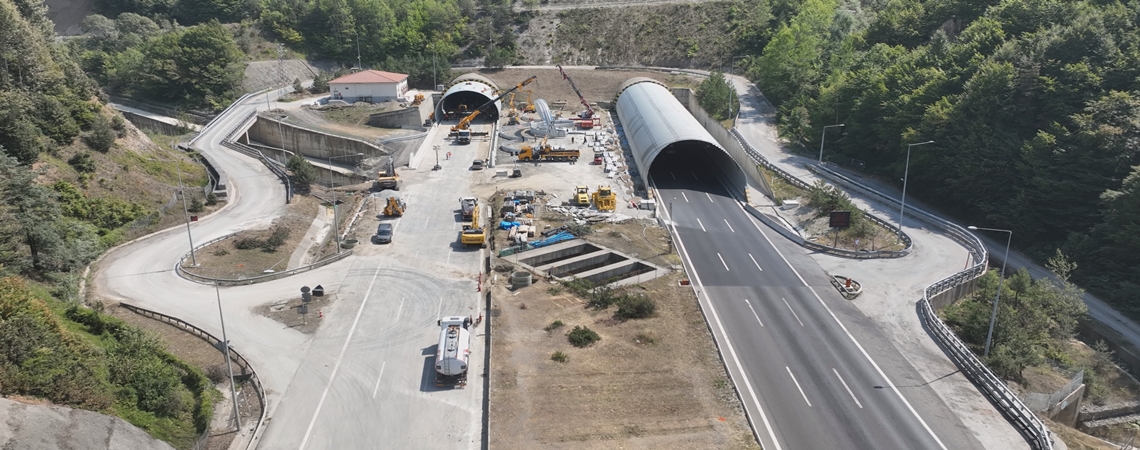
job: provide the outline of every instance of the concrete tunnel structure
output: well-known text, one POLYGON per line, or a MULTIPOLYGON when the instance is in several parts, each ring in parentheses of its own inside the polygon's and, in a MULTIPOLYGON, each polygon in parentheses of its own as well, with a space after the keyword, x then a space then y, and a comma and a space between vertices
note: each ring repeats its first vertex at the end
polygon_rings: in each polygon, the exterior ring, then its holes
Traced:
MULTIPOLYGON (((485 77, 476 73, 468 73, 457 77, 452 80, 443 94, 435 112, 437 118, 442 119, 445 111, 450 113, 458 111, 460 105, 467 105, 467 110, 472 111, 495 97, 500 90, 496 83, 485 77)), ((501 116, 501 101, 497 101, 493 106, 485 109, 477 121, 495 121, 501 116)), ((457 120, 461 118, 452 116, 449 120, 457 120)))
POLYGON ((724 182, 729 189, 741 193, 747 182, 745 173, 734 159, 682 104, 664 84, 651 78, 637 77, 625 81, 618 90, 616 104, 617 114, 643 182, 648 188, 650 177, 659 178, 660 166, 685 166, 697 161, 706 161, 715 167, 721 168, 729 179, 724 182))

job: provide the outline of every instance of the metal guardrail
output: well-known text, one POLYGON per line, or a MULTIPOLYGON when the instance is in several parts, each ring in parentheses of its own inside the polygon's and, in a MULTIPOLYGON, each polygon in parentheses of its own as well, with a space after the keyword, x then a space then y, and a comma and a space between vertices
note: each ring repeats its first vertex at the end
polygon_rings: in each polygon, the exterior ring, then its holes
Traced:
POLYGON ((290 203, 293 195, 293 189, 290 178, 284 169, 282 164, 265 156, 261 151, 249 146, 240 143, 234 140, 235 135, 247 128, 249 122, 256 119, 258 112, 253 110, 243 118, 226 136, 222 141, 221 144, 226 147, 262 161, 283 183, 286 189, 286 204, 290 203))
MULTIPOLYGON (((353 254, 353 250, 345 249, 337 254, 305 266, 280 272, 240 279, 213 278, 194 274, 185 270, 182 263, 190 256, 190 252, 185 253, 176 264, 175 270, 178 275, 190 281, 211 285, 216 282, 222 286, 246 285, 275 280, 303 272, 309 271, 340 260, 353 254)), ((215 243, 232 237, 238 233, 233 233, 207 241, 193 250, 197 252, 215 243)))
MULTIPOLYGON (((190 333, 206 341, 216 348, 221 348, 222 341, 210 333, 196 326, 178 318, 125 303, 120 303, 121 306, 137 314, 163 322, 190 333)), ((248 379, 254 388, 258 398, 260 409, 260 416, 252 431, 250 440, 246 447, 247 450, 251 447, 258 432, 266 418, 267 409, 264 388, 251 363, 230 346, 231 360, 237 363, 244 377, 248 373, 248 379)))
POLYGON ((247 99, 254 94, 244 94, 244 95, 228 106, 220 113, 212 118, 189 143, 190 147, 194 145, 198 139, 202 137, 204 132, 210 128, 221 117, 228 113, 233 108, 247 100, 247 99))
MULTIPOLYGON (((945 325, 932 308, 930 299, 953 288, 972 281, 984 275, 987 268, 988 254, 981 241, 962 227, 920 209, 912 208, 911 213, 913 217, 941 230, 948 236, 969 250, 974 263, 971 267, 930 284, 924 289, 922 298, 917 304, 920 319, 931 331, 937 342, 961 370, 993 402, 1026 439, 1034 450, 1051 450, 1053 446, 1048 427, 1008 387, 1003 380, 998 377, 945 325)), ((899 201, 822 165, 807 168, 832 182, 856 190, 891 205, 900 205, 899 201)), ((732 133, 754 160, 801 189, 811 189, 808 184, 772 164, 748 144, 734 128, 732 133)), ((845 256, 840 253, 860 253, 840 250, 805 241, 804 247, 845 256)), ((906 242, 906 249, 897 256, 904 256, 913 246, 911 238, 904 233, 898 233, 899 237, 906 242)), ((889 225, 884 221, 872 215, 865 215, 880 225, 889 225)))

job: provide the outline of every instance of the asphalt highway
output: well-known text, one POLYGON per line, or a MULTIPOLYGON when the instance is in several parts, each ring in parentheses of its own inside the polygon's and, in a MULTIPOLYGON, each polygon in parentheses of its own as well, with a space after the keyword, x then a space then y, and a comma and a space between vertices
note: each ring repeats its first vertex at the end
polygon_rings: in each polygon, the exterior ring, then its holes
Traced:
POLYGON ((827 275, 798 248, 761 227, 720 182, 715 169, 692 164, 665 166, 654 165, 652 181, 666 207, 671 227, 713 329, 761 443, 767 449, 905 449, 982 448, 947 407, 877 330, 830 286, 827 275), (924 418, 936 417, 937 423, 924 418))

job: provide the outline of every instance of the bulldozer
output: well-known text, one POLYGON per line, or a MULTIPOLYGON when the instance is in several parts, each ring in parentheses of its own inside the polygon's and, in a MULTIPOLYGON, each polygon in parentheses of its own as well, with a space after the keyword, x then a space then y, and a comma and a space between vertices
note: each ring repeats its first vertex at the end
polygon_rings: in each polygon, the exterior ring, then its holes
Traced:
POLYGON ((400 179, 394 167, 394 161, 392 157, 389 157, 382 171, 379 171, 377 175, 376 186, 377 190, 384 190, 389 189, 399 191, 400 179))
POLYGON ((390 217, 395 217, 402 216, 406 208, 406 203, 400 199, 398 195, 394 195, 394 191, 391 195, 386 196, 386 203, 383 209, 383 215, 390 217))
POLYGON ((579 206, 589 206, 590 202, 590 197, 587 186, 576 186, 574 196, 572 201, 574 205, 579 206))
POLYGON ((617 196, 612 190, 610 186, 598 186, 598 190, 592 194, 594 203, 599 211, 612 211, 616 210, 617 196))

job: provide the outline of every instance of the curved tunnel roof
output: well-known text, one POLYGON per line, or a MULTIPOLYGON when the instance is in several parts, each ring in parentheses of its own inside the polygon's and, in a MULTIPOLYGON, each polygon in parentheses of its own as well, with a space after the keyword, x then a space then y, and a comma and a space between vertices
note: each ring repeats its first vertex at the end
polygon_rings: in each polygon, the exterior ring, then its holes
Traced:
POLYGON ((643 77, 637 77, 626 81, 619 89, 616 106, 617 112, 630 148, 645 185, 650 185, 648 180, 651 164, 665 148, 677 144, 692 144, 708 148, 715 148, 728 155, 725 151, 709 133, 673 95, 666 86, 655 80, 643 77))
MULTIPOLYGON (((496 83, 489 79, 476 73, 467 73, 453 79, 442 96, 439 107, 441 111, 453 111, 458 109, 458 105, 463 104, 467 105, 469 109, 473 109, 494 98, 499 89, 496 83)), ((496 102, 493 112, 488 107, 487 117, 493 119, 499 118, 501 110, 501 102, 496 102)))

